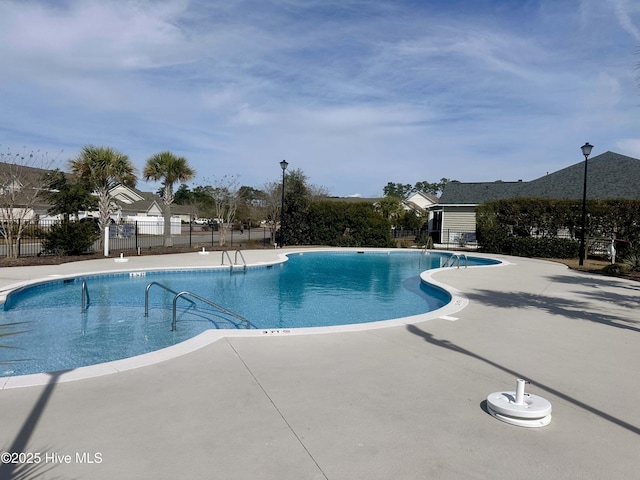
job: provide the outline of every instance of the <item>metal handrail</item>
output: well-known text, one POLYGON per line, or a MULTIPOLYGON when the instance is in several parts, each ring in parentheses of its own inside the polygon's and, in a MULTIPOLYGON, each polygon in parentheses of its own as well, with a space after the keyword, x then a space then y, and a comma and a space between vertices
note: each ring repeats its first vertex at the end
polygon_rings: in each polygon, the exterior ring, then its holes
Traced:
POLYGON ((225 308, 198 295, 191 292, 186 291, 182 291, 175 296, 173 300, 173 313, 172 326, 171 330, 174 331, 176 330, 177 318, 176 309, 177 311, 177 300, 182 297, 188 295, 193 297, 200 301, 209 305, 217 309, 226 314, 238 319, 246 324, 245 328, 249 329, 251 326, 249 320, 225 308))
POLYGON ((88 307, 90 303, 90 299, 86 281, 83 277, 82 279, 81 288, 81 313, 85 313, 86 312, 86 308, 88 307))
POLYGON ((241 260, 242 260, 244 269, 246 269, 247 265, 243 255, 241 251, 236 249, 234 259, 234 264, 238 264, 237 259, 239 253, 241 260))
POLYGON ((468 259, 466 255, 467 254, 454 254, 450 257, 449 257, 443 266, 443 268, 447 267, 447 266, 451 267, 455 266, 457 261, 457 267, 459 270, 460 266, 460 258, 464 258, 465 261, 464 268, 467 268, 468 264, 468 259), (448 264, 451 263, 451 265, 448 264))
POLYGON ((246 270, 247 265, 243 255, 239 249, 235 251, 234 259, 233 263, 228 250, 223 250, 222 252, 221 265, 225 265, 225 254, 229 262, 231 272, 235 266, 242 265, 244 270, 246 270), (238 263, 238 256, 239 254, 243 263, 241 264, 238 263))
MULTIPOLYGON (((152 282, 147 285, 145 292, 145 309, 144 316, 148 318, 148 305, 149 291, 151 287, 151 286, 156 285, 173 294, 176 295, 178 292, 175 291, 158 282, 152 282)), ((192 301, 187 299, 189 301, 193 304, 195 309, 195 302, 192 301)))
POLYGON ((224 265, 225 255, 225 253, 229 261, 230 267, 231 268, 233 268, 233 264, 230 256, 227 250, 223 250, 222 252, 221 265, 224 265))

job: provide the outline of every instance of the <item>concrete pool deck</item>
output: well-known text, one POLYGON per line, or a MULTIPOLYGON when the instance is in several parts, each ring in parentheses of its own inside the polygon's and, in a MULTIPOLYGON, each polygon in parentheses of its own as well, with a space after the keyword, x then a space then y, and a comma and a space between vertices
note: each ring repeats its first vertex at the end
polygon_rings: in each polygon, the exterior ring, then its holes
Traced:
MULTIPOLYGON (((60 383, 54 373, 47 385, 0 390, 0 451, 39 453, 40 463, 0 465, 0 478, 175 479, 411 479, 516 478, 618 479, 637 478, 640 465, 640 383, 640 284, 620 279, 583 274, 551 262, 497 256, 511 263, 503 267, 448 269, 432 274, 435 280, 459 290, 470 302, 462 310, 425 321, 367 330, 311 335, 274 335, 226 337, 187 354, 166 361, 95 378, 60 383), (513 391, 518 376, 532 381, 526 390, 552 402, 554 418, 548 427, 529 429, 505 424, 486 413, 484 401, 492 391, 513 391)), ((13 267, 0 270, 0 289, 52 275, 77 275, 89 272, 220 263, 214 252, 207 257, 194 254, 132 257, 126 265, 105 259, 47 267, 13 267)), ((283 250, 243 251, 248 263, 274 261, 283 250)))

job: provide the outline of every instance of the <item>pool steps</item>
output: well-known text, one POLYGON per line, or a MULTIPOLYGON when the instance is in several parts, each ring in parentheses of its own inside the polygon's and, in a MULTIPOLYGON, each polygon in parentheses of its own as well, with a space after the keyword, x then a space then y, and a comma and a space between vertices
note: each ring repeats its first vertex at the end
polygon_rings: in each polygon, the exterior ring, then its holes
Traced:
POLYGON ((192 292, 186 291, 177 292, 158 282, 150 282, 145 289, 145 311, 144 316, 148 318, 149 304, 149 292, 152 286, 157 286, 173 294, 174 294, 173 303, 172 331, 176 331, 177 317, 177 302, 179 298, 183 298, 192 304, 195 310, 197 304, 191 299, 186 297, 190 296, 214 308, 243 322, 247 329, 251 328, 251 324, 249 320, 219 305, 192 292))
MULTIPOLYGON (((156 281, 150 283, 146 286, 145 293, 145 309, 144 316, 148 318, 149 302, 149 291, 152 286, 157 286, 175 295, 179 293, 156 281)), ((195 302, 188 300, 193 304, 195 309, 195 302)))
MULTIPOLYGON (((249 329, 251 328, 251 324, 249 320, 223 307, 200 296, 194 293, 187 291, 182 291, 174 296, 173 303, 173 313, 172 326, 171 330, 175 331, 177 327, 177 303, 178 299, 186 296, 190 296, 216 309, 241 321, 245 324, 245 328, 249 329)), ((184 298, 188 301, 192 301, 187 298, 184 298)), ((238 324, 236 324, 236 328, 238 328, 238 324)))

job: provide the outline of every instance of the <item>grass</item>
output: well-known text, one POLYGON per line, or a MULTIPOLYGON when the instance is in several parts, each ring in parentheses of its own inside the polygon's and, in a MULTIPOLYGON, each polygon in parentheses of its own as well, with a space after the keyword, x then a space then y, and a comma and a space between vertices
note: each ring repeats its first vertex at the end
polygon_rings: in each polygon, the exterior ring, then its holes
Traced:
POLYGON ((591 272, 598 272, 607 266, 611 264, 611 262, 603 259, 597 259, 589 258, 584 260, 584 265, 580 266, 578 259, 561 259, 548 258, 544 259, 564 264, 573 269, 576 270, 591 272))
POLYGON ((640 281, 640 272, 627 271, 624 273, 614 275, 607 273, 604 269, 612 263, 608 260, 597 258, 588 258, 584 260, 584 264, 580 267, 578 259, 563 259, 545 258, 544 260, 552 261, 566 265, 570 268, 578 271, 615 276, 636 281, 640 281))

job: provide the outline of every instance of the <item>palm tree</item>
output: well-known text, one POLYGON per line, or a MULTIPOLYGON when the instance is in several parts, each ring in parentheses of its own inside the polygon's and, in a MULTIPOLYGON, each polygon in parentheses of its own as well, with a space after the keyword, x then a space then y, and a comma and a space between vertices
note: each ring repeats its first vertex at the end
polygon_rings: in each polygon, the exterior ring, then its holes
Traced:
POLYGON ((163 208, 164 220, 164 246, 169 247, 173 246, 171 235, 171 205, 174 199, 174 186, 177 182, 184 183, 192 179, 195 175, 195 171, 188 164, 187 160, 183 157, 178 157, 168 150, 154 155, 147 160, 143 172, 143 177, 145 181, 162 181, 164 189, 163 196, 164 210, 163 208))
POLYGON ((119 184, 130 187, 134 187, 137 180, 134 167, 127 156, 109 147, 99 147, 91 145, 83 147, 79 155, 75 158, 70 160, 70 165, 72 173, 90 185, 96 192, 98 196, 99 223, 100 231, 104 232, 110 222, 111 206, 111 199, 110 190, 119 184))

